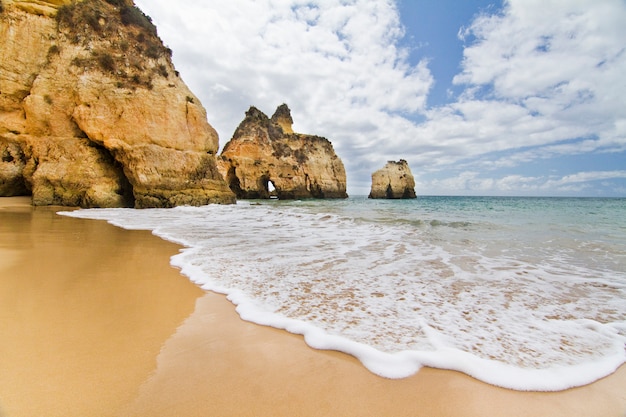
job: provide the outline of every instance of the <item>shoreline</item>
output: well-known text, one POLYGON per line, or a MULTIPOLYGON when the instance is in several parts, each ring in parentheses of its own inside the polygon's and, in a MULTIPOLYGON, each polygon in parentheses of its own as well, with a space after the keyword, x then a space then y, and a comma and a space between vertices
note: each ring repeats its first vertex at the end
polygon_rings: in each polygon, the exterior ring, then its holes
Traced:
POLYGON ((369 372, 357 359, 343 353, 310 349, 299 335, 242 321, 225 296, 202 290, 169 265, 169 258, 181 248, 143 231, 124 230, 100 221, 71 218, 54 214, 60 207, 31 207, 29 197, 0 197, 0 326, 0 417, 39 415, 164 416, 248 415, 263 416, 361 416, 365 415, 422 416, 548 416, 623 417, 626 411, 626 366, 590 385, 553 393, 513 391, 488 385, 459 372, 424 368, 412 377, 396 380, 384 379, 369 372))

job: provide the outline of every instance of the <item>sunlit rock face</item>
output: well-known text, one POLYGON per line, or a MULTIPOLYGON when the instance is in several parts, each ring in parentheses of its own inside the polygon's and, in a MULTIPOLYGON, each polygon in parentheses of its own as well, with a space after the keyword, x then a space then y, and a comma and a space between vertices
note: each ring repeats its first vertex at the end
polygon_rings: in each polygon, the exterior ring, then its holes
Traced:
POLYGON ((0 18, 0 196, 31 194, 35 205, 76 205, 84 207, 169 207, 186 204, 231 203, 236 199, 217 170, 218 135, 207 121, 205 109, 178 76, 171 62, 171 51, 163 45, 151 20, 135 7, 131 0, 87 0, 76 2, 65 0, 1 0, 0 18))
POLYGON ((372 175, 372 184, 369 198, 378 199, 403 199, 416 198, 414 178, 406 161, 401 159, 399 162, 389 161, 382 169, 375 171, 372 175))
POLYGON ((219 170, 237 197, 243 199, 251 199, 276 197, 282 199, 327 198, 346 198, 346 175, 343 163, 336 154, 330 141, 323 137, 294 133, 292 129, 292 120, 289 108, 284 104, 278 107, 274 115, 270 119, 257 108, 251 107, 246 113, 245 119, 239 125, 232 138, 225 146, 218 160, 219 170))

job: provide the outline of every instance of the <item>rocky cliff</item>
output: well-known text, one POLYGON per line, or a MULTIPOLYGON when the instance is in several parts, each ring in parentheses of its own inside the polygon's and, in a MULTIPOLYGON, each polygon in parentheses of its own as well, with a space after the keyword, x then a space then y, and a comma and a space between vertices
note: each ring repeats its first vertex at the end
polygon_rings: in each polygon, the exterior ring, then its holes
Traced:
POLYGON ((416 198, 414 178, 406 161, 401 159, 399 162, 389 161, 382 169, 378 170, 372 174, 372 187, 368 198, 379 199, 401 199, 416 198))
POLYGON ((271 119, 255 107, 251 107, 246 113, 245 119, 239 125, 232 138, 225 146, 218 160, 218 168, 238 198, 248 199, 277 197, 281 199, 318 198, 346 198, 346 175, 342 161, 336 154, 330 141, 321 137, 296 133, 292 129, 292 120, 289 108, 284 104, 278 107, 271 119))
POLYGON ((232 203, 236 199, 217 170, 218 135, 208 123, 205 110, 179 77, 171 62, 171 51, 162 44, 152 23, 130 0, 88 0, 73 2, 66 0, 0 0, 0 196, 32 195, 34 205, 76 205, 84 207, 168 207, 185 204, 232 203))

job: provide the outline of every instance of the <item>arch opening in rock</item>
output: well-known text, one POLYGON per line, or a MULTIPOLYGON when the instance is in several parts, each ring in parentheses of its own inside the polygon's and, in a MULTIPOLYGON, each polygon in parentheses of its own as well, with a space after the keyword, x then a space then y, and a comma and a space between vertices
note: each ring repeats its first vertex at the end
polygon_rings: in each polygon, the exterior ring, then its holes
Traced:
POLYGON ((265 175, 260 178, 259 198, 264 199, 279 199, 279 190, 277 190, 274 183, 269 176, 265 175))
MULTIPOLYGON (((324 198, 346 198, 346 177, 344 165, 336 154, 329 140, 318 136, 295 133, 291 129, 292 121, 287 105, 281 105, 271 119, 252 105, 246 113, 246 117, 237 128, 231 140, 225 145, 217 162, 220 173, 226 178, 232 167, 237 167, 237 175, 241 182, 242 194, 240 198, 251 199, 278 198, 282 200, 293 199, 324 198), (270 190, 270 183, 275 187, 275 191, 270 190)), ((236 191, 231 182, 227 180, 232 191, 236 191)))
POLYGON ((272 199, 278 199, 278 192, 274 184, 270 179, 268 182, 268 186, 269 198, 272 199))
POLYGON ((394 198, 393 189, 390 183, 387 187, 385 194, 387 199, 392 199, 394 198))

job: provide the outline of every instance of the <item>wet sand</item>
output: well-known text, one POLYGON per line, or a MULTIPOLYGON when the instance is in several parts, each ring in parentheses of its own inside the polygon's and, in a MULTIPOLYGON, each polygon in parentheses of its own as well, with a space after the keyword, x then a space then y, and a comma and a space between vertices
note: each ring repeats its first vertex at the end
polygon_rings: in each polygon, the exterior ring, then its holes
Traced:
POLYGON ((169 264, 169 257, 180 249, 144 231, 126 231, 98 221, 68 218, 54 214, 61 208, 30 208, 25 198, 0 198, 0 417, 61 416, 377 416, 477 416, 626 417, 626 366, 608 377, 587 386, 555 393, 519 392, 494 387, 457 372, 424 368, 413 377, 393 381, 370 374, 355 358, 337 352, 313 350, 304 343, 301 336, 241 321, 224 296, 200 290, 169 264))

